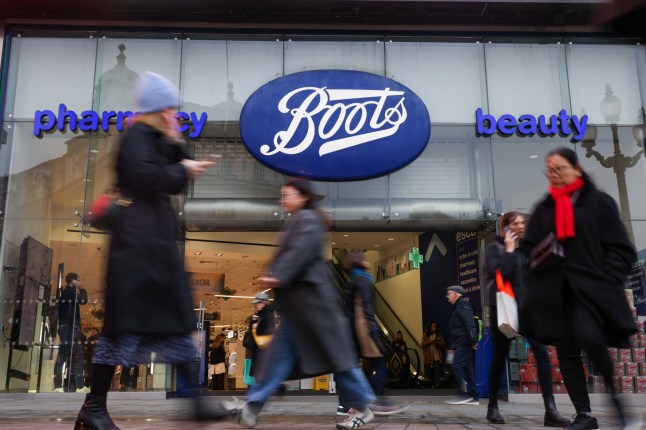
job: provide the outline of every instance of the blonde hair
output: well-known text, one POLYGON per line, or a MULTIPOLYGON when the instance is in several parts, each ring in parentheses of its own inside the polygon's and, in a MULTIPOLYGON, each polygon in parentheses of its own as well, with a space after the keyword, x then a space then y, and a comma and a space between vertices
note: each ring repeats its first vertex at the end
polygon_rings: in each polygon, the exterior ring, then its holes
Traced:
POLYGON ((169 138, 174 138, 173 130, 172 129, 173 125, 167 123, 164 119, 162 113, 165 111, 157 111, 159 112, 143 113, 138 113, 132 120, 131 125, 138 123, 142 123, 159 131, 165 136, 169 138))

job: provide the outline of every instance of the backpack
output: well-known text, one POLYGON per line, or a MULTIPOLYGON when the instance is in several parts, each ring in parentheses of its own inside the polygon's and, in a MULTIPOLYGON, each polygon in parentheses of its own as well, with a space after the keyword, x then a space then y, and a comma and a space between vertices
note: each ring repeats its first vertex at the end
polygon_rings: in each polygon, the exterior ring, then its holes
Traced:
POLYGON ((474 319, 476 324, 477 332, 477 340, 479 343, 482 337, 483 323, 483 322, 479 316, 475 314, 474 315, 474 319))

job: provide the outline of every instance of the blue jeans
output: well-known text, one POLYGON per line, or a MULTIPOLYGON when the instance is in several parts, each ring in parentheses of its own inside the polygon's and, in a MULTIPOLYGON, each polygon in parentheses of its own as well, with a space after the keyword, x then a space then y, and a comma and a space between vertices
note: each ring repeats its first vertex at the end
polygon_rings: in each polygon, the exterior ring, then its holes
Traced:
POLYGON ((84 365, 84 359, 82 346, 80 342, 80 327, 67 324, 63 324, 58 326, 58 331, 60 344, 54 367, 54 382, 55 388, 62 388, 62 378, 63 364, 67 362, 69 379, 74 378, 74 382, 77 389, 85 386, 83 369, 84 365))
MULTIPOLYGON (((297 355, 291 323, 286 316, 281 316, 281 322, 280 327, 275 334, 263 360, 263 368, 260 375, 256 375, 256 384, 249 388, 247 394, 247 401, 263 405, 269 397, 291 374, 296 365, 297 355)), ((369 384, 365 377, 357 366, 346 371, 334 374, 338 392, 344 397, 350 406, 358 410, 363 410, 371 403, 375 401, 375 397, 369 384)))
POLYGON ((455 347, 453 363, 453 371, 456 381, 458 384, 458 391, 461 396, 467 396, 477 400, 479 398, 476 390, 473 361, 473 348, 468 345, 460 345, 455 347), (462 392, 462 381, 465 381, 467 386, 467 393, 462 392))

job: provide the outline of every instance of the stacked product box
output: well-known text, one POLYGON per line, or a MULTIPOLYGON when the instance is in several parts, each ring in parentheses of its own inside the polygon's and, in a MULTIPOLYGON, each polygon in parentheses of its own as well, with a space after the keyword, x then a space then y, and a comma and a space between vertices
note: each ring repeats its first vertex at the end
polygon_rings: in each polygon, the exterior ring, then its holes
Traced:
MULTIPOLYGON (((646 336, 644 332, 644 324, 640 320, 638 327, 640 332, 630 337, 630 349, 609 348, 609 354, 614 366, 614 374, 613 385, 618 392, 627 393, 646 393, 646 336)), ((509 358, 509 387, 512 392, 523 393, 540 393, 540 387, 538 383, 537 361, 532 349, 527 347, 524 338, 515 338, 510 345, 509 358)), ((555 346, 546 346, 552 370, 553 388, 555 394, 567 393, 563 380, 555 346)), ((584 368, 589 384, 590 392, 599 393, 604 393, 608 391, 604 380, 593 368, 584 355, 584 368)), ((637 319, 635 310, 632 315, 637 319)))
MULTIPOLYGON (((646 336, 644 333, 644 325, 641 321, 636 321, 639 332, 629 337, 630 345, 630 349, 608 348, 609 354, 614 367, 614 374, 613 383, 614 387, 618 392, 627 393, 638 393, 642 394, 646 393, 646 336)), ((603 378, 598 375, 591 375, 590 386, 591 391, 597 393, 607 392, 607 388, 604 383, 603 378)), ((636 311, 633 307, 633 316, 637 319, 636 311)))

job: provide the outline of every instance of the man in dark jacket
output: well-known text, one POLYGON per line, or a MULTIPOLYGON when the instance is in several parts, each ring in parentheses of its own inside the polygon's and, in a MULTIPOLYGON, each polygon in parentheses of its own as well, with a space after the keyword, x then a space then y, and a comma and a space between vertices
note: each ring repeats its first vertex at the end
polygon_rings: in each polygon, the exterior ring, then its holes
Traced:
POLYGON ((83 369, 84 358, 81 342, 81 325, 80 304, 87 304, 87 291, 81 287, 79 275, 75 273, 68 273, 65 278, 66 284, 61 293, 59 307, 58 333, 60 343, 54 369, 54 378, 55 392, 63 392, 63 367, 66 362, 70 379, 77 392, 89 392, 89 388, 85 387, 83 369))
POLYGON ((464 404, 475 405, 479 405, 479 398, 476 391, 474 370, 472 356, 473 350, 477 348, 477 330, 472 307, 463 297, 465 291, 461 286, 455 285, 447 288, 446 296, 448 301, 453 307, 453 311, 450 317, 449 324, 450 342, 453 353, 453 361, 452 365, 455 378, 458 385, 458 395, 454 400, 445 401, 449 404, 460 405, 464 404), (462 390, 463 380, 466 385, 466 392, 462 390))

